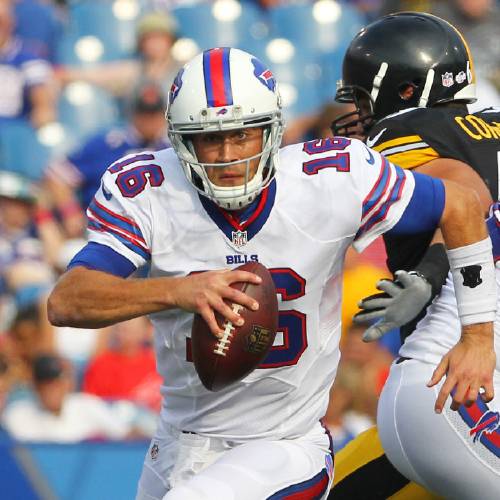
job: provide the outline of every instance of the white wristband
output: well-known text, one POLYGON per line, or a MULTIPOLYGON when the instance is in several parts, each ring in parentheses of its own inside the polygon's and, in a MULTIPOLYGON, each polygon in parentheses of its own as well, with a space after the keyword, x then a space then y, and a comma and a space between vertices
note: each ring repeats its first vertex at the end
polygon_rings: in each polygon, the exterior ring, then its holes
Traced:
POLYGON ((472 324, 490 322, 495 320, 497 301, 497 293, 494 262, 492 252, 492 244, 489 237, 483 240, 473 244, 449 250, 447 252, 454 283, 459 318, 463 326, 472 324))

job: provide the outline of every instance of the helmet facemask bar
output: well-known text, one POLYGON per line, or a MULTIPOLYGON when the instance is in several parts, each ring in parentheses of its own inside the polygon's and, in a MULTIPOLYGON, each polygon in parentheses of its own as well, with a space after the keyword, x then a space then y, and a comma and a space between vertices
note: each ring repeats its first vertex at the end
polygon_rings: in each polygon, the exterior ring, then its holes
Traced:
POLYGON ((362 87, 357 85, 343 85, 340 80, 335 97, 335 100, 340 103, 345 103, 354 104, 355 108, 353 111, 341 115, 332 121, 331 128, 332 132, 335 136, 339 135, 349 137, 363 135, 367 136, 374 123, 374 109, 375 103, 370 93, 362 87))
POLYGON ((241 209, 251 203, 265 187, 267 187, 274 177, 276 171, 278 151, 282 136, 284 127, 280 111, 263 117, 252 117, 251 122, 237 122, 225 120, 206 122, 202 128, 186 130, 182 125, 170 128, 169 133, 170 139, 177 152, 178 156, 188 179, 199 193, 226 209, 231 210, 241 209), (261 152, 250 157, 224 163, 203 163, 198 160, 190 135, 250 128, 262 127, 263 131, 263 142, 261 152), (244 185, 228 187, 219 186, 210 181, 206 168, 222 168, 246 163, 244 185), (252 160, 260 159, 254 176, 249 180, 252 160))

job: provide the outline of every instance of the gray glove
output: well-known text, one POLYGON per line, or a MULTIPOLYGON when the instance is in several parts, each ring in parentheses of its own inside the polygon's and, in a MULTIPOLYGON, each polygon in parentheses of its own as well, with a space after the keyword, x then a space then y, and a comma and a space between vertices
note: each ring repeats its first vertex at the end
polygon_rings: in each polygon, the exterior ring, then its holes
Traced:
POLYGON ((383 279, 376 283, 376 288, 386 293, 372 295, 361 300, 358 305, 362 310, 354 315, 353 321, 358 324, 366 324, 378 320, 366 329, 362 338, 366 342, 377 340, 390 330, 401 326, 414 319, 431 299, 432 288, 429 282, 420 274, 400 270, 395 272, 396 280, 383 279))

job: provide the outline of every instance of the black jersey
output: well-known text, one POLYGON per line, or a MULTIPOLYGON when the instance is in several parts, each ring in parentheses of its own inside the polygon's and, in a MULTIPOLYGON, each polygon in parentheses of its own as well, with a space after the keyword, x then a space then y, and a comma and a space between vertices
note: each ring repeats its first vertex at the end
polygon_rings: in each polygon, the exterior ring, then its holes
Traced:
MULTIPOLYGON (((488 108, 470 115, 464 107, 447 106, 430 108, 414 108, 391 115, 378 122, 371 131, 366 144, 385 156, 393 163, 408 169, 412 169, 438 158, 449 158, 459 160, 467 164, 477 172, 487 185, 494 200, 498 199, 499 190, 500 142, 500 108, 488 108)), ((385 235, 384 239, 388 256, 388 266, 391 272, 401 269, 410 270, 420 262, 432 238, 433 232, 414 235, 400 236, 385 235)))

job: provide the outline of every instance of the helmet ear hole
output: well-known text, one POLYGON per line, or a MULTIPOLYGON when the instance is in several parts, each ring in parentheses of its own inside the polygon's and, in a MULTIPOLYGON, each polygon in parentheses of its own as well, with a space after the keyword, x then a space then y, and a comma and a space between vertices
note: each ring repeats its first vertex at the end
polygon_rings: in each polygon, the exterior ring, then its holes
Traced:
POLYGON ((398 93, 400 97, 403 101, 407 101, 411 100, 414 96, 415 92, 418 87, 419 86, 412 82, 405 82, 398 87, 398 93))

